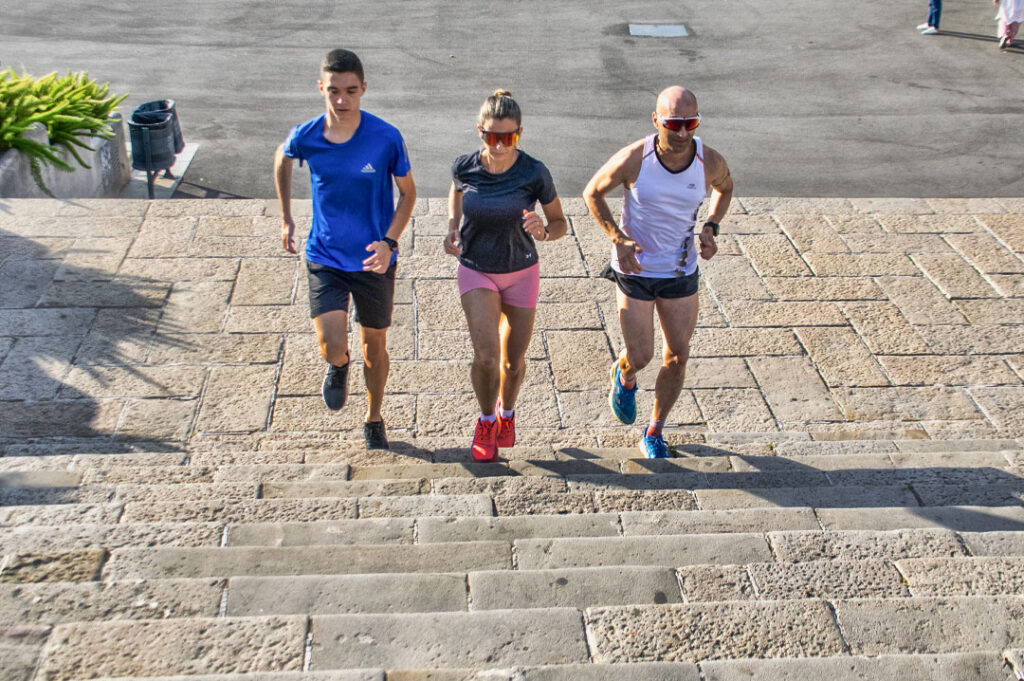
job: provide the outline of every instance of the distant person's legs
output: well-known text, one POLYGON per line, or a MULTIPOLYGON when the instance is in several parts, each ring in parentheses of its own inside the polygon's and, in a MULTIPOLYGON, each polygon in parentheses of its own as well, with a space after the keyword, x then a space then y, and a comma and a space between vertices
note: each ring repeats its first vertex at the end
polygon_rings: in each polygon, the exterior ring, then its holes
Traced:
POLYGON ((938 34, 942 7, 941 0, 929 0, 929 12, 927 22, 917 27, 925 35, 938 34))

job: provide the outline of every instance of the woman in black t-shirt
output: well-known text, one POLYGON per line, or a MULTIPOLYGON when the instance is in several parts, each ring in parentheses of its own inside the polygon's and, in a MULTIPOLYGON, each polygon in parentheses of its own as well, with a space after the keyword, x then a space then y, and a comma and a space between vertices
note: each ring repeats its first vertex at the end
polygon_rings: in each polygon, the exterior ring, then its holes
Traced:
POLYGON ((449 194, 449 230, 444 242, 445 252, 459 257, 458 278, 461 299, 474 349, 471 379, 481 411, 476 427, 471 453, 473 461, 496 461, 499 447, 512 447, 515 443, 514 407, 525 372, 525 354, 532 334, 539 284, 539 266, 535 240, 550 241, 564 236, 568 227, 548 169, 540 162, 518 149, 517 143, 522 130, 520 108, 507 91, 498 90, 485 101, 480 111, 477 126, 484 145, 479 151, 458 157, 452 165, 453 182, 449 194), (535 203, 541 202, 544 220, 535 211, 535 203))

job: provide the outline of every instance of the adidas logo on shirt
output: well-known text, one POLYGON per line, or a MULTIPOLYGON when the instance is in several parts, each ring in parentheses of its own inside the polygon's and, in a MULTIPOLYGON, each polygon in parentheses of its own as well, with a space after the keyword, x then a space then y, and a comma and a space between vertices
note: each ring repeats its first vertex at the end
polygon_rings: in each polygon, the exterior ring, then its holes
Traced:
POLYGON ((376 171, 370 163, 367 163, 361 170, 362 173, 373 173, 376 171))

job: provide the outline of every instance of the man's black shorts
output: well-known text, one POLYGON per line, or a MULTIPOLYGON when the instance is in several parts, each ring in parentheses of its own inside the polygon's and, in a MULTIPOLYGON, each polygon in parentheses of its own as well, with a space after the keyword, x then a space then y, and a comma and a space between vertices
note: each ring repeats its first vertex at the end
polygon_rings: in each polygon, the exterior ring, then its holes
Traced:
POLYGON ((647 301, 652 301, 658 298, 671 299, 688 297, 697 293, 699 284, 699 271, 695 270, 692 274, 671 278, 656 278, 622 274, 614 270, 610 264, 605 267, 600 276, 615 282, 622 293, 630 298, 647 301))
POLYGON ((335 310, 348 311, 350 294, 355 304, 355 320, 364 327, 378 329, 388 328, 391 324, 397 262, 391 265, 385 273, 365 272, 349 272, 307 261, 310 309, 311 319, 335 310))

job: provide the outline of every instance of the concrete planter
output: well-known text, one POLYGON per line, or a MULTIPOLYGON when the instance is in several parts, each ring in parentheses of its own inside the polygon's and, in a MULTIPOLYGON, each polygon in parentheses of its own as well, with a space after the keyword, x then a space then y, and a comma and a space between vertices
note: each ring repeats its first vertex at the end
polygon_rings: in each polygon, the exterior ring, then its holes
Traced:
MULTIPOLYGON (((42 165, 42 177, 47 187, 59 198, 91 198, 116 197, 130 178, 131 170, 129 157, 127 152, 123 122, 120 114, 114 114, 111 126, 114 131, 114 137, 108 140, 88 139, 87 144, 95 147, 95 151, 79 150, 80 155, 91 168, 80 167, 70 155, 65 153, 61 156, 75 167, 73 172, 65 172, 46 164, 42 165)), ((31 175, 29 159, 14 149, 0 153, 0 198, 45 198, 46 194, 37 186, 31 175)), ((27 132, 30 138, 46 143, 47 138, 45 128, 37 123, 27 132)))

